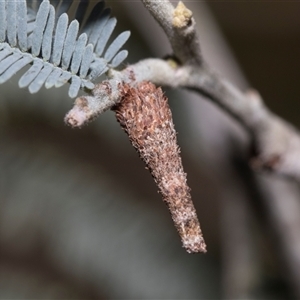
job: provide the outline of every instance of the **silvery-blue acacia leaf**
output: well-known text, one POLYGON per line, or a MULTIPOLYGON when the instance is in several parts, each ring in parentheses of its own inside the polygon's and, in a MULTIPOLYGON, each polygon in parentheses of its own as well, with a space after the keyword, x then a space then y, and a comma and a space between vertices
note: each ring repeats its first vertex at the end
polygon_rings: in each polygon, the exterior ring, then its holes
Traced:
MULTIPOLYGON (((76 97, 80 88, 91 89, 95 86, 93 82, 110 68, 115 68, 126 59, 128 52, 121 49, 130 35, 129 31, 123 32, 108 46, 107 45, 116 23, 116 18, 110 18, 110 9, 105 8, 105 1, 99 1, 94 7, 90 15, 85 22, 85 27, 80 27, 79 21, 73 20, 70 24, 68 15, 71 3, 69 0, 53 0, 51 4, 48 0, 0 0, 0 84, 6 81, 28 64, 33 64, 19 80, 19 87, 28 87, 31 94, 39 91, 44 84, 46 88, 59 87, 70 81, 69 96, 76 97)), ((76 16, 81 22, 84 18, 90 0, 80 0, 77 4, 76 16)))

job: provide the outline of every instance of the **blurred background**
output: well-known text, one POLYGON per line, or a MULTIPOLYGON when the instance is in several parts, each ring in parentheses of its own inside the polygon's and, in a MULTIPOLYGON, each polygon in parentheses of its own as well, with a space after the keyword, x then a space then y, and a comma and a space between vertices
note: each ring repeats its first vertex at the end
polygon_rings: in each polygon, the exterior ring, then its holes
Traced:
MULTIPOLYGON (((244 131, 209 100, 187 91, 164 89, 170 101, 189 185, 208 247, 208 253, 191 255, 185 252, 166 208, 151 177, 116 121, 113 112, 106 112, 95 121, 80 129, 70 129, 62 120, 74 101, 67 96, 67 88, 44 90, 32 96, 27 90, 18 88, 16 77, 1 86, 0 113, 0 299, 300 299, 300 199, 299 186, 294 182, 270 174, 254 173, 249 167, 250 142, 244 131)), ((253 87, 259 91, 269 108, 298 127, 300 62, 300 2, 234 1, 186 1, 186 6, 192 10, 197 24, 203 56, 212 67, 244 91, 253 87)), ((129 50, 128 64, 149 57, 161 57, 172 53, 168 42, 161 29, 139 1, 106 1, 119 21, 115 33, 130 29, 132 34, 125 48, 129 50)))

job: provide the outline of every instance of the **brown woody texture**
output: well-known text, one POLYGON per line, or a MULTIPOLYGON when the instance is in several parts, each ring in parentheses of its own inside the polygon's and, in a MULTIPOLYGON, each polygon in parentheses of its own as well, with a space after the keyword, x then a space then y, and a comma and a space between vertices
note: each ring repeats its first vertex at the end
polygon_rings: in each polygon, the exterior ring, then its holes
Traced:
POLYGON ((167 99, 160 88, 156 88, 154 84, 146 81, 139 83, 137 87, 133 87, 126 84, 122 84, 122 98, 120 103, 114 108, 118 122, 128 135, 131 142, 150 171, 157 185, 162 196, 170 211, 174 223, 181 238, 183 246, 189 253, 202 252, 206 252, 206 246, 204 241, 195 209, 190 194, 190 189, 187 185, 186 173, 184 173, 181 158, 179 154, 180 150, 177 144, 176 133, 167 99))

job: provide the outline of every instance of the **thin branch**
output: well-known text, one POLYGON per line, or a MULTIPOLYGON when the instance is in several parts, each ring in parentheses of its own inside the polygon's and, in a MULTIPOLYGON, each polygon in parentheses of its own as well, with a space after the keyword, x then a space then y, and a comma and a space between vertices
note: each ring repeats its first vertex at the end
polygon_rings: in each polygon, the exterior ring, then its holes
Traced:
POLYGON ((257 169, 265 169, 300 180, 300 162, 299 158, 300 148, 300 138, 299 133, 294 127, 275 115, 266 108, 262 100, 258 94, 254 92, 243 93, 224 79, 213 72, 206 66, 199 67, 190 65, 181 67, 172 61, 166 61, 159 59, 146 59, 134 65, 129 66, 121 72, 113 71, 109 74, 111 78, 97 85, 91 95, 81 97, 76 99, 74 107, 66 116, 65 121, 72 126, 79 127, 90 121, 106 110, 111 108, 120 101, 121 97, 120 85, 125 82, 133 86, 142 81, 150 81, 157 85, 162 86, 178 87, 191 89, 207 97, 214 102, 243 125, 253 139, 257 153, 257 157, 252 161, 252 165, 257 169))
POLYGON ((164 30, 169 40, 172 47, 174 56, 178 59, 181 64, 199 65, 200 66, 202 62, 202 58, 199 49, 199 42, 196 35, 195 22, 191 11, 180 1, 175 9, 169 1, 163 1, 141 0, 145 6, 161 26, 164 30))

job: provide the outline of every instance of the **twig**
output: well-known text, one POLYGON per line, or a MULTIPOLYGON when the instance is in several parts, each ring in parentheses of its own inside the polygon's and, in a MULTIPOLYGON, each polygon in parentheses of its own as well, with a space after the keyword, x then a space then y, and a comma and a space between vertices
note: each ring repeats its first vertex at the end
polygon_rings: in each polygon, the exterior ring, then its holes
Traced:
POLYGON ((178 59, 181 64, 187 64, 200 66, 202 63, 202 59, 198 40, 196 35, 195 24, 195 20, 193 19, 192 12, 180 1, 175 9, 169 1, 162 1, 142 0, 143 3, 152 15, 163 28, 169 40, 172 47, 174 56, 178 59))
POLYGON ((111 79, 103 82, 96 86, 91 95, 81 97, 76 99, 74 107, 66 116, 65 121, 69 124, 75 127, 79 127, 90 121, 103 112, 112 107, 121 100, 121 96, 120 85, 125 82, 133 86, 142 81, 150 81, 157 85, 174 87, 188 88, 205 95, 238 121, 240 122, 253 138, 257 151, 257 155, 251 164, 257 169, 265 169, 300 180, 300 161, 299 157, 300 149, 300 138, 299 133, 294 127, 278 117, 267 109, 259 95, 255 92, 251 92, 244 94, 224 79, 213 72, 206 66, 201 67, 193 66, 182 66, 174 65, 174 61, 166 61, 159 59, 147 59, 130 66, 121 72, 111 71, 110 75, 111 79))
MULTIPOLYGON (((235 87, 225 80, 215 75, 202 61, 202 65, 194 65, 189 71, 190 78, 185 82, 181 82, 180 86, 194 89, 203 94, 220 106, 228 113, 239 121, 250 133, 254 140, 258 156, 253 162, 253 166, 257 168, 266 168, 277 173, 295 178, 300 181, 300 161, 299 157, 300 149, 300 138, 299 133, 295 128, 272 113, 264 106, 261 98, 256 94, 246 95, 242 93, 235 87)), ((184 31, 178 32, 174 26, 174 9, 170 8, 171 4, 169 1, 161 1, 141 0, 165 31, 173 49, 175 56, 180 59, 180 49, 178 50, 176 46, 181 42, 182 48, 190 48, 190 54, 195 52, 200 53, 200 48, 194 46, 199 44, 195 30, 194 21, 186 26, 184 31), (188 44, 185 34, 188 30, 190 39, 188 44)), ((183 5, 180 3, 175 10, 179 8, 183 5)), ((199 54, 193 56, 199 58, 199 54)), ((184 63, 184 58, 180 60, 184 63)))

